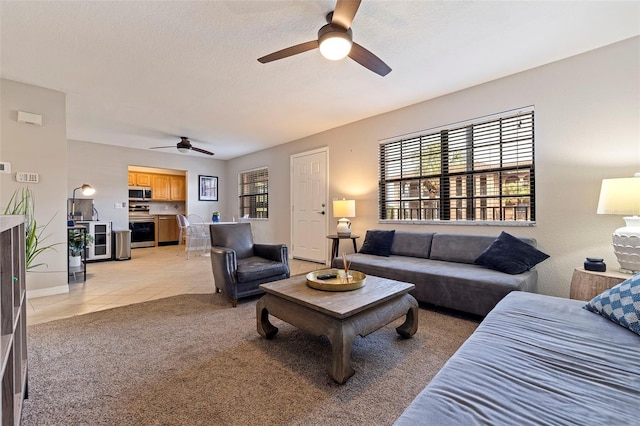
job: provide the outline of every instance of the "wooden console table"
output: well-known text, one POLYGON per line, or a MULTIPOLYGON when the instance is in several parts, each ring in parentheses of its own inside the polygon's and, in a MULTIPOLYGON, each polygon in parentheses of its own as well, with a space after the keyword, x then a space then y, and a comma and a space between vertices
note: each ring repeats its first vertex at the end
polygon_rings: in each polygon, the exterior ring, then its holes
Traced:
POLYGON ((631 277, 632 275, 619 272, 614 270, 602 272, 588 271, 583 268, 576 268, 573 273, 571 282, 570 293, 570 298, 575 299, 588 301, 599 294, 608 289, 631 277))

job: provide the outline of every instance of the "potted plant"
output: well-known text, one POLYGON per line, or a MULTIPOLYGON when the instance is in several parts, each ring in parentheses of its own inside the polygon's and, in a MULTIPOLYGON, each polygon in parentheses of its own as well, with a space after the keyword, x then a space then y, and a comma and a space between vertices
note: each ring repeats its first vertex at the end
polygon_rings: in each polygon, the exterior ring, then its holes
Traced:
POLYGON ((220 212, 218 211, 213 211, 212 216, 212 222, 220 222, 220 212))
POLYGON ((77 267, 81 265, 82 259, 82 254, 85 247, 89 247, 93 243, 94 239, 92 235, 88 234, 75 230, 69 230, 68 240, 69 250, 69 267, 77 267))
POLYGON ((46 229, 53 217, 43 226, 38 226, 35 216, 35 201, 32 191, 28 188, 21 188, 14 192, 4 210, 3 214, 8 215, 22 215, 26 218, 24 223, 25 231, 25 262, 27 271, 45 264, 43 263, 34 264, 35 258, 40 254, 51 249, 55 250, 54 246, 62 243, 55 243, 47 245, 42 244, 51 234, 44 234, 46 229))

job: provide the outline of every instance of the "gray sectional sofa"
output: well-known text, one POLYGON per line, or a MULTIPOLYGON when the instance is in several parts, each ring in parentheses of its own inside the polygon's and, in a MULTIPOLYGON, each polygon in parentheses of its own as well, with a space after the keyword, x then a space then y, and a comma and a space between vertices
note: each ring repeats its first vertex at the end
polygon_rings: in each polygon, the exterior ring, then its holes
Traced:
MULTIPOLYGON (((364 273, 415 284, 415 290, 410 292, 418 301, 483 316, 487 315, 496 304, 513 290, 535 292, 537 284, 537 271, 533 269, 513 275, 475 264, 474 261, 490 246, 496 241, 496 236, 488 236, 436 233, 423 233, 395 231, 389 251, 385 253, 368 254, 363 252, 373 232, 388 232, 390 231, 368 231, 361 252, 346 255, 347 262, 351 262, 350 268, 364 273)), ((341 268, 344 260, 339 256, 332 260, 332 267, 341 268)), ((531 246, 537 245, 534 239, 520 238, 531 246)))
MULTIPOLYGON (((582 308, 586 302, 524 292, 513 292, 505 297, 484 319, 477 329, 411 403, 397 420, 394 426, 432 425, 436 426, 505 425, 635 425, 640 424, 640 336, 607 318, 582 308)), ((640 313, 640 308, 636 308, 635 314, 640 313)))

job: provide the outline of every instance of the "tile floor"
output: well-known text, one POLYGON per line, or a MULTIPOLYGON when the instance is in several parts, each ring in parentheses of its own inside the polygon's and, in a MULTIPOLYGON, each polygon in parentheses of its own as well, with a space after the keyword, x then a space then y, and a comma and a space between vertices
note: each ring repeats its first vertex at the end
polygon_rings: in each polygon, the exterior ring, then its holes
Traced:
MULTIPOLYGON (((27 324, 31 325, 82 314, 176 295, 192 293, 201 294, 214 292, 212 271, 209 257, 193 255, 187 260, 184 252, 177 254, 177 246, 165 246, 154 248, 141 248, 132 250, 132 259, 125 261, 92 262, 87 264, 87 279, 84 284, 79 273, 77 282, 72 280, 69 286, 69 293, 38 298, 28 299, 27 324)), ((290 261, 291 275, 299 274, 321 268, 320 264, 295 259, 290 261)))

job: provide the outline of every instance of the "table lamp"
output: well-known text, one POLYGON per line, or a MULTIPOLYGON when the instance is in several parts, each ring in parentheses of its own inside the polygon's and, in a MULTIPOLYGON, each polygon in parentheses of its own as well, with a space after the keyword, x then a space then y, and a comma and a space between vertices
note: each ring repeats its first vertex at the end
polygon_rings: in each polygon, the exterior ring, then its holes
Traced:
POLYGON ((603 179, 601 189, 597 211, 598 214, 612 214, 625 215, 626 226, 615 230, 612 237, 614 252, 621 267, 621 272, 631 273, 640 272, 640 173, 636 173, 634 177, 627 178, 603 179))
POLYGON ((341 237, 350 237, 351 233, 351 223, 348 217, 355 217, 355 200, 349 200, 344 199, 340 200, 333 200, 333 216, 339 218, 337 226, 337 235, 341 237))
POLYGON ((80 187, 74 188, 72 196, 72 204, 71 219, 74 220, 75 218, 75 196, 76 190, 81 189, 83 195, 88 196, 92 195, 95 193, 95 189, 90 186, 92 185, 84 184, 80 187))

